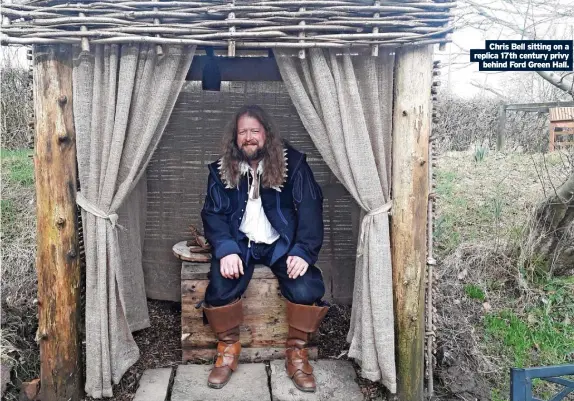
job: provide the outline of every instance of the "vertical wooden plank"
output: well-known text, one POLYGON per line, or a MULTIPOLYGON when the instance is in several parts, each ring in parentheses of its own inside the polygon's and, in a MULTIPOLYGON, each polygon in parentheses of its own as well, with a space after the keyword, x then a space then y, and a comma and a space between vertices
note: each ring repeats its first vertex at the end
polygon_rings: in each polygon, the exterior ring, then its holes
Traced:
POLYGON ((35 150, 34 158, 37 205, 37 257, 39 326, 38 335, 40 342, 41 374, 41 397, 42 401, 63 400, 80 400, 82 395, 82 370, 79 332, 80 314, 80 267, 78 253, 78 242, 76 208, 76 152, 72 105, 72 50, 70 45, 55 45, 51 46, 34 46, 34 105, 36 121, 35 150))
POLYGON ((505 142, 505 135, 506 113, 506 105, 503 104, 499 106, 499 117, 497 131, 497 142, 496 147, 497 151, 501 151, 503 149, 505 142))
POLYGON ((573 115, 573 120, 569 121, 565 121, 559 124, 562 126, 562 135, 564 135, 564 139, 569 142, 569 144, 565 146, 571 149, 574 148, 574 117, 573 115))
POLYGON ((555 145, 556 135, 555 133, 556 123, 551 122, 550 125, 550 130, 549 147, 549 151, 552 152, 555 150, 555 145))
POLYGON ((428 152, 431 117, 431 101, 429 92, 432 81, 432 46, 419 46, 399 50, 396 56, 393 123, 393 163, 392 172, 393 203, 391 229, 391 240, 393 271, 393 281, 397 351, 397 365, 398 395, 400 400, 413 401, 423 399, 424 359, 423 355, 424 323, 424 279, 426 259, 426 240, 427 206, 429 189, 428 170, 428 152))
POLYGON ((524 369, 518 368, 511 368, 511 380, 510 387, 511 385, 510 393, 511 391, 510 398, 511 401, 526 401, 526 390, 528 386, 526 378, 526 373, 524 369))

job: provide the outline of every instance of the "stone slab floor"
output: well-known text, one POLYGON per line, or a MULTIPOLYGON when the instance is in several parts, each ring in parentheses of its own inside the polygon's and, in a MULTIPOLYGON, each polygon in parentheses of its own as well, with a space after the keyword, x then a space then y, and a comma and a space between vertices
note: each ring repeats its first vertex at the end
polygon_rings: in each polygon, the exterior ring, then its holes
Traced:
POLYGON ((233 375, 230 381, 224 388, 217 390, 207 387, 207 377, 211 369, 211 365, 180 365, 174 372, 170 368, 164 369, 153 369, 147 370, 143 373, 134 401, 328 401, 362 401, 363 397, 356 380, 356 374, 350 362, 334 360, 323 360, 312 362, 317 382, 317 393, 305 393, 297 390, 286 374, 283 359, 266 363, 240 364, 238 369, 233 375))

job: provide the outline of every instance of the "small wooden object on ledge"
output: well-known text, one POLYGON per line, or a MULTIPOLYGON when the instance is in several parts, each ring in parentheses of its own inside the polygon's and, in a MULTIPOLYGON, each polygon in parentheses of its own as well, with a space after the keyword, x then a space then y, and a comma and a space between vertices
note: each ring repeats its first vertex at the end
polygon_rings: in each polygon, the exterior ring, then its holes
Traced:
POLYGON ((209 253, 211 250, 211 248, 206 248, 196 245, 195 241, 193 240, 187 240, 186 242, 186 246, 188 247, 190 252, 195 253, 209 253))
POLYGON ((190 225, 190 228, 192 239, 179 242, 173 246, 173 253, 179 260, 194 262, 211 262, 211 246, 206 239, 194 225, 190 225))
POLYGON ((179 259, 183 261, 198 262, 211 262, 211 255, 208 250, 207 252, 202 248, 198 246, 188 246, 188 241, 181 241, 173 246, 173 252, 175 256, 179 259), (200 251, 197 252, 198 247, 200 251))
POLYGON ((190 229, 193 239, 188 241, 188 245, 191 246, 198 246, 205 250, 203 252, 207 252, 211 250, 211 246, 207 241, 204 235, 202 235, 200 231, 194 226, 190 224, 190 229))

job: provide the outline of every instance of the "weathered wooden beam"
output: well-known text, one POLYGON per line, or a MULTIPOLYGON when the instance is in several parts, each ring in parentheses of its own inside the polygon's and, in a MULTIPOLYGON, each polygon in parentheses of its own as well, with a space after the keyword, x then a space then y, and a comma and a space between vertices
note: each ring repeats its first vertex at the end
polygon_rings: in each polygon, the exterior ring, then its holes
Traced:
POLYGON ((392 252, 397 366, 398 396, 401 401, 415 401, 423 399, 424 363, 424 280, 427 251, 426 231, 429 188, 428 169, 429 165, 428 152, 431 121, 431 100, 428 92, 420 88, 431 88, 432 76, 432 46, 427 45, 399 50, 396 55, 393 124, 393 138, 392 153, 393 157, 392 176, 393 200, 391 228, 391 244, 392 252))
POLYGON ((79 332, 80 316, 80 267, 78 251, 78 228, 76 212, 76 153, 72 103, 72 50, 70 45, 54 45, 50 46, 34 46, 34 104, 36 124, 34 164, 37 207, 37 249, 36 264, 38 279, 38 314, 39 318, 38 337, 40 344, 41 374, 41 397, 42 401, 80 400, 82 396, 82 370, 79 332))
MULTIPOLYGON (((216 58, 221 75, 221 81, 281 81, 282 79, 274 57, 214 57, 216 58)), ((195 56, 192 63, 189 71, 186 77, 186 81, 202 81, 203 69, 209 60, 209 56, 195 56)))
POLYGON ((548 112, 548 108, 561 107, 574 107, 574 102, 547 102, 543 103, 536 103, 514 104, 509 104, 505 105, 506 110, 513 111, 519 111, 542 112, 548 112))

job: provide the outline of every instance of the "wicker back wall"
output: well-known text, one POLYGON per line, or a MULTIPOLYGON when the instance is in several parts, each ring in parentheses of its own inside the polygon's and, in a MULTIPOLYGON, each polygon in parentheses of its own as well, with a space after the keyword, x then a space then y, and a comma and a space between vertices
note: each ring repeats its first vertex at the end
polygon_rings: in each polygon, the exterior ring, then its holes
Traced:
POLYGON ((340 303, 351 304, 358 228, 359 209, 352 198, 336 179, 322 159, 304 128, 282 82, 223 82, 221 92, 207 92, 201 90, 201 83, 188 81, 181 92, 161 142, 147 170, 148 196, 148 208, 143 262, 148 296, 152 298, 180 300, 180 272, 181 264, 173 255, 171 249, 174 243, 190 237, 188 227, 191 223, 202 228, 200 214, 205 197, 207 182, 207 164, 218 159, 223 128, 238 108, 247 103, 261 105, 272 115, 283 137, 299 150, 306 153, 318 183, 322 186, 325 198, 324 205, 325 239, 318 265, 323 271, 327 289, 327 298, 340 303))

